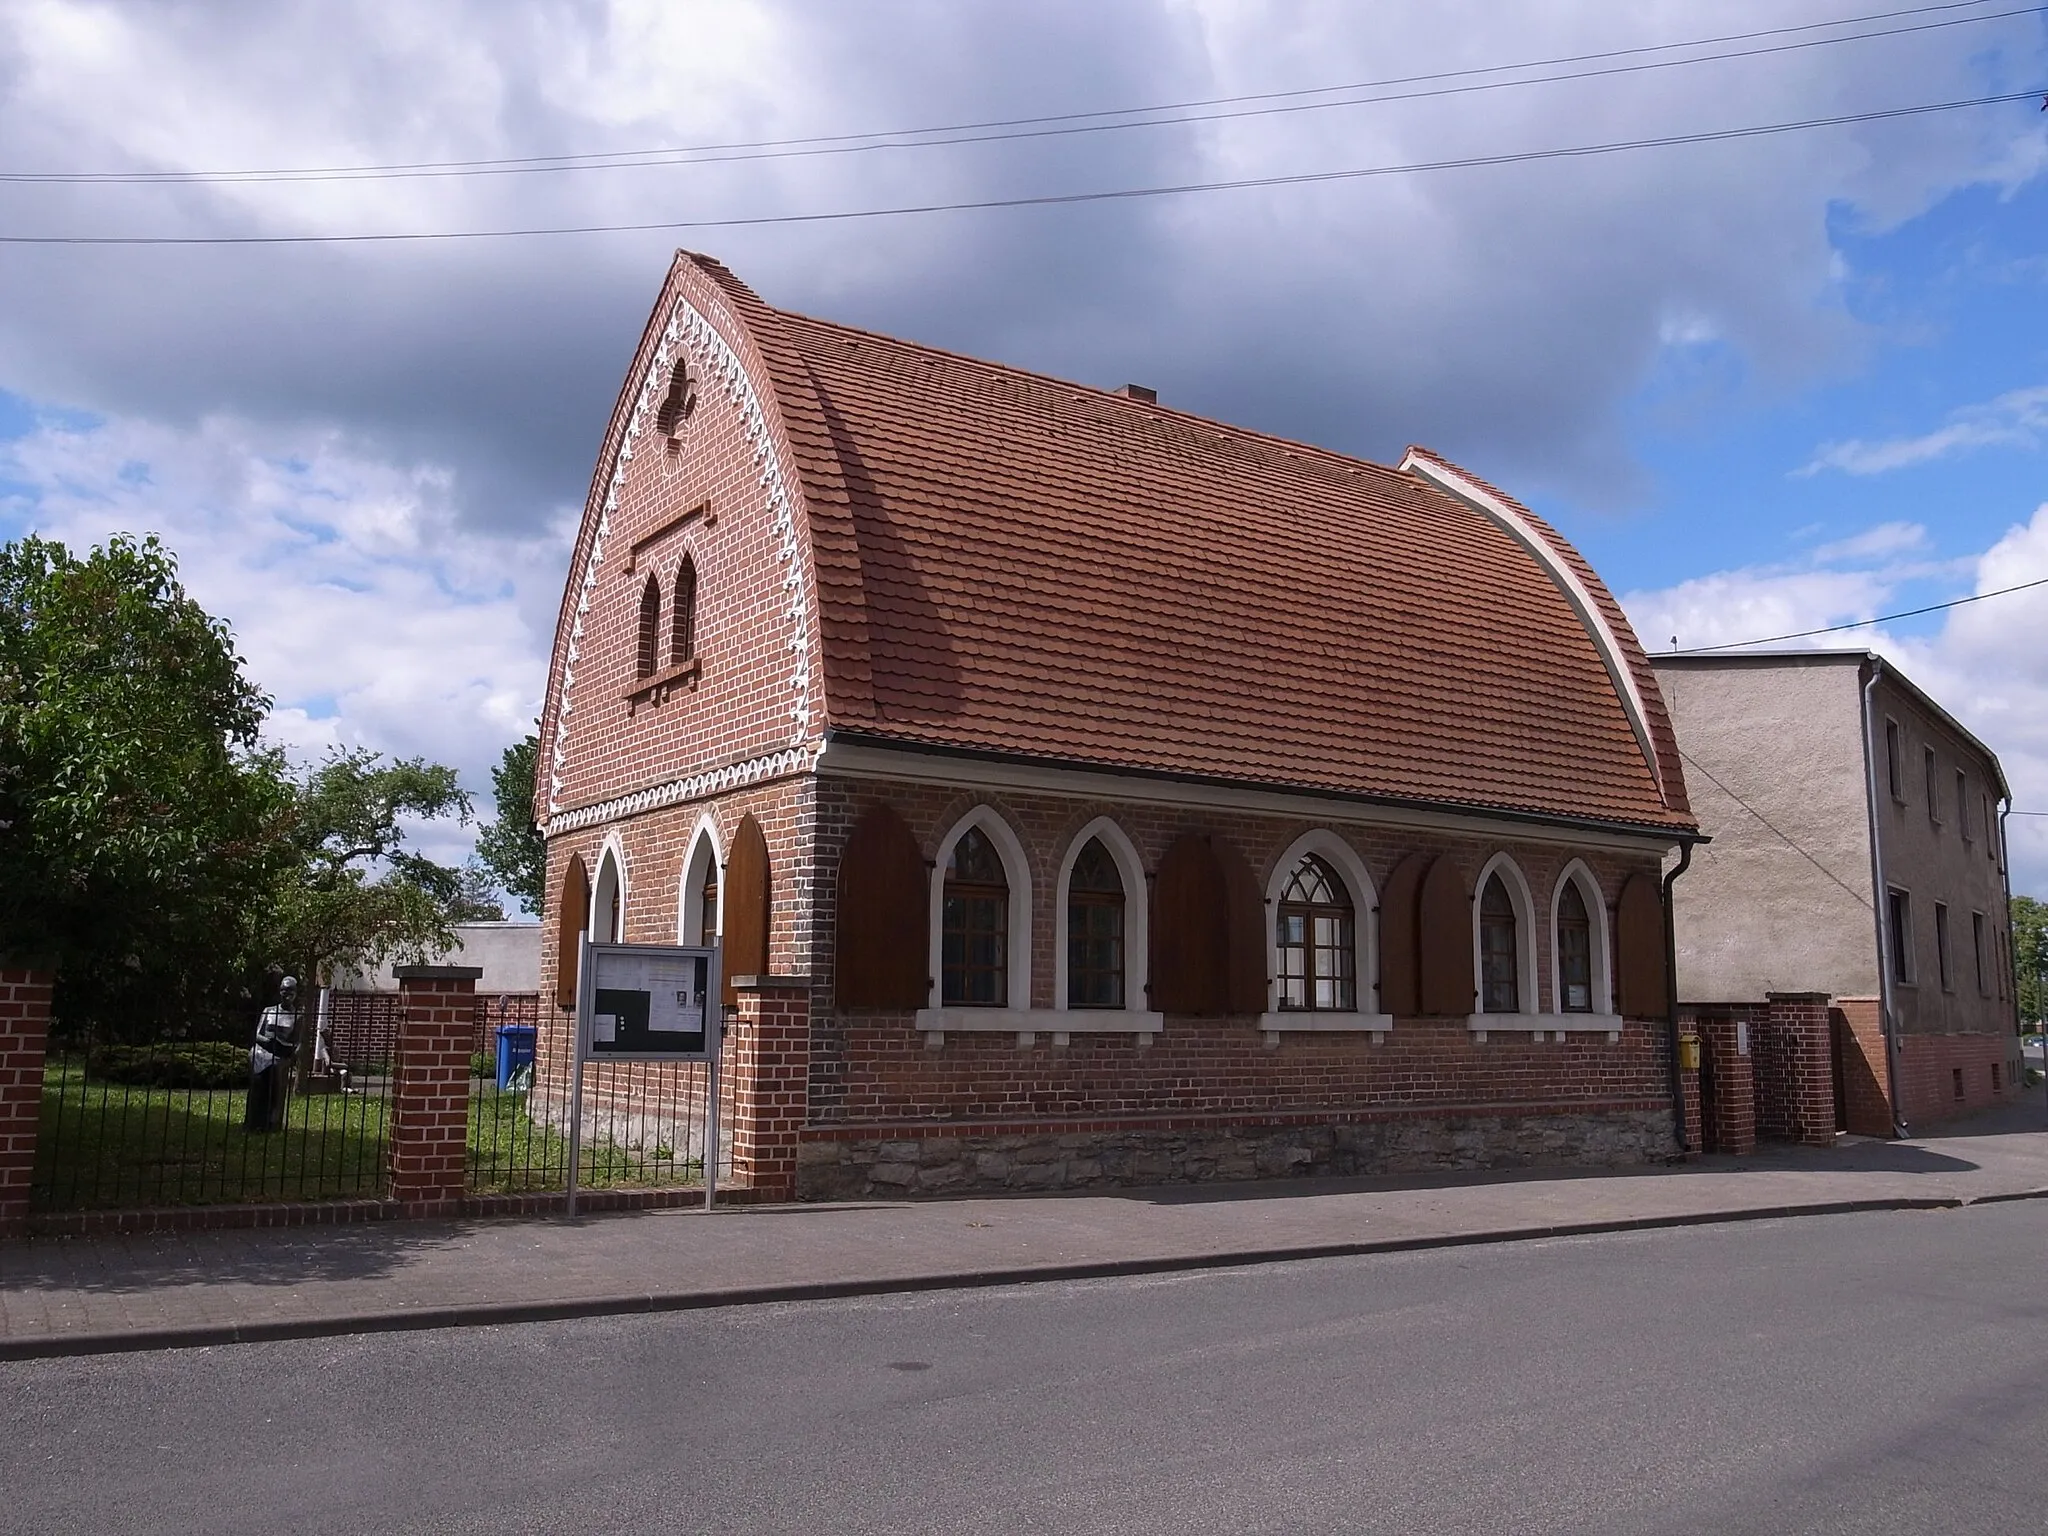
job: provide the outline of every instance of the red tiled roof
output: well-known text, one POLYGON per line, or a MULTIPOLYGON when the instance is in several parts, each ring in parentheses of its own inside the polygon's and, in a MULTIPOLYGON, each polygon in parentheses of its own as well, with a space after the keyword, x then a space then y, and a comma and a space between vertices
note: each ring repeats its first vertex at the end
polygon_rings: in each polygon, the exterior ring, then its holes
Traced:
POLYGON ((1660 790, 1594 639, 1553 578, 1497 521, 1416 475, 1069 383, 766 307, 713 262, 694 258, 734 298, 771 370, 812 522, 830 728, 864 737, 1251 783, 1672 828, 1691 828, 1679 765, 1653 675, 1611 594, 1565 540, 1490 486, 1551 544, 1590 592, 1625 651, 1660 763, 1660 790))

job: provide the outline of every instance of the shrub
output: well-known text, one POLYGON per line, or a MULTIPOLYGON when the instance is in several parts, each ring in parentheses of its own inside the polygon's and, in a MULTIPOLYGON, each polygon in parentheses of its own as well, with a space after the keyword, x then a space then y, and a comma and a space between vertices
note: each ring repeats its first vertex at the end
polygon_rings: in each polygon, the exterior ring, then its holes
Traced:
POLYGON ((245 1086, 250 1078, 250 1058, 248 1048, 225 1042, 204 1041, 137 1045, 98 1045, 88 1053, 87 1074, 105 1081, 148 1087, 209 1089, 245 1086))

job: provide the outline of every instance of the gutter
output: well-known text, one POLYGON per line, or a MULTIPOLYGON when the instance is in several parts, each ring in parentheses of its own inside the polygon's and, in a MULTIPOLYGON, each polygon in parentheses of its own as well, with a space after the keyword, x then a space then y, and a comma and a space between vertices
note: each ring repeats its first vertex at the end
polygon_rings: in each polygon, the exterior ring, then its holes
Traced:
POLYGON ((1695 1150, 1688 1145, 1682 1074, 1679 1062, 1678 983, 1676 971, 1674 884, 1689 868, 1695 843, 1689 840, 1679 843, 1679 861, 1663 879, 1663 911, 1665 950, 1667 969, 1667 1010, 1669 1081, 1675 1124, 1675 1139, 1682 1153, 1695 1150))
POLYGON ((1873 698, 1876 685, 1884 675, 1885 665, 1882 659, 1870 653, 1870 673, 1862 689, 1867 814, 1871 855, 1882 1037, 1884 1042, 1893 1137, 1903 1140, 1909 1132, 1901 1111, 1901 1083, 1889 925, 1889 889, 1885 878, 1882 851, 1873 698))

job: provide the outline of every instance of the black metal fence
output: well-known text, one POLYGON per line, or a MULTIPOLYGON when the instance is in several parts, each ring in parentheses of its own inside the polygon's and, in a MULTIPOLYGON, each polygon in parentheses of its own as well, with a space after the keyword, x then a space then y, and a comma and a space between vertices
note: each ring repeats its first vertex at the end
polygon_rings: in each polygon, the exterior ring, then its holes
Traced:
MULTIPOLYGON (((718 1147, 712 1150, 709 1109, 710 1068, 700 1063, 596 1063, 586 1069, 582 1098, 579 1186, 586 1188, 690 1186, 703 1183, 706 1158, 715 1156, 720 1179, 730 1174, 731 1083, 721 1078, 718 1147)), ((470 1099, 469 1188, 473 1193, 527 1193, 566 1188, 572 1095, 566 1028, 550 1020, 557 1037, 537 1042, 537 1060, 501 1072, 496 1056, 479 1059, 470 1099)))
POLYGON ((254 1019, 229 1018, 195 1032, 191 1038, 138 1045, 53 1039, 45 1063, 43 1097, 31 1197, 34 1209, 60 1211, 381 1196, 385 1189, 390 1055, 357 1043, 334 1063, 349 1070, 314 1073, 308 1060, 288 1092, 251 1117, 250 1053, 254 1019))

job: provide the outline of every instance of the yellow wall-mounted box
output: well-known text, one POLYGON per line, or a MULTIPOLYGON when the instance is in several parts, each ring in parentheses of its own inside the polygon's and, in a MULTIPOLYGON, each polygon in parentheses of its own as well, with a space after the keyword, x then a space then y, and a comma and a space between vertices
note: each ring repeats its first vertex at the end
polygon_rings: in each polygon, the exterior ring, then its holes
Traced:
POLYGON ((1701 1041, 1697 1034, 1688 1033, 1680 1036, 1678 1041, 1679 1065, 1682 1070, 1699 1070, 1701 1063, 1701 1041))

